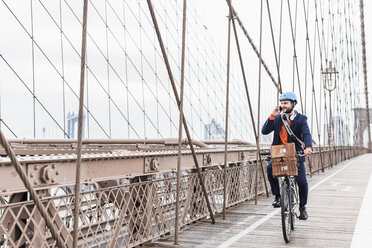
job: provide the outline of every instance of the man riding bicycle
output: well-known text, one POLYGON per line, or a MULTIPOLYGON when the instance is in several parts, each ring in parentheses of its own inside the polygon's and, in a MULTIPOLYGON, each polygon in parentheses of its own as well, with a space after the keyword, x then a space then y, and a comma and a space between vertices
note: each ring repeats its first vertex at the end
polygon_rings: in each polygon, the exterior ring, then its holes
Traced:
MULTIPOLYGON (((294 108, 297 103, 296 95, 292 92, 286 92, 280 96, 280 106, 276 106, 272 113, 262 128, 262 134, 266 135, 274 131, 274 135, 272 145, 279 145, 289 143, 295 143, 296 151, 297 153, 303 151, 305 156, 311 155, 312 151, 312 139, 308 125, 306 116, 297 112, 294 108), (289 135, 283 121, 286 121, 294 134, 289 135), (283 114, 280 114, 281 110, 283 114)), ((296 179, 299 188, 300 202, 300 214, 299 219, 306 220, 308 216, 306 209, 308 194, 308 185, 306 177, 306 171, 304 163, 305 161, 305 157, 300 157, 298 175, 296 179)), ((270 160, 267 166, 267 173, 273 195, 275 195, 275 199, 272 205, 276 208, 281 206, 281 200, 278 178, 274 178, 272 175, 272 164, 270 160)))

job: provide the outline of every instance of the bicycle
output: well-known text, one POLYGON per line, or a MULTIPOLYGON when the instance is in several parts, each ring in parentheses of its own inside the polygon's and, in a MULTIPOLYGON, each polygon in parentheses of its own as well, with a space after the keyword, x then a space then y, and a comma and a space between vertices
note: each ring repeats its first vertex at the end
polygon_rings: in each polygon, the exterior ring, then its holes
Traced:
MULTIPOLYGON (((281 214, 282 230, 284 239, 286 243, 289 243, 291 238, 291 232, 295 227, 295 222, 296 218, 299 218, 299 215, 297 214, 299 205, 299 193, 297 183, 295 177, 298 174, 294 175, 289 175, 285 174, 282 176, 278 176, 281 181, 281 214)), ((281 168, 286 168, 292 160, 284 161, 283 157, 279 158, 271 158, 271 153, 261 153, 261 155, 267 155, 268 160, 280 159, 281 168)), ((299 166, 299 159, 305 155, 301 153, 297 153, 295 159, 295 169, 298 170, 299 166)))
MULTIPOLYGON (((282 176, 281 179, 281 212, 282 226, 283 236, 286 243, 290 242, 291 236, 291 231, 294 230, 296 217, 298 218, 297 210, 299 205, 299 197, 298 188, 295 176, 282 176)), ((301 154, 297 154, 297 168, 298 166, 298 161, 300 156, 304 156, 301 154)))

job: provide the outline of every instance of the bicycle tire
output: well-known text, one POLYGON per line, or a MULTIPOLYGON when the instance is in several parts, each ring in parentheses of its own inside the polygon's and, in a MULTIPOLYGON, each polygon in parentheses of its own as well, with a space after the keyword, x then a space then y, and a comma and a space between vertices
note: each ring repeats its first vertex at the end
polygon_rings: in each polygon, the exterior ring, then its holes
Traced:
POLYGON ((291 216, 291 190, 289 186, 288 188, 288 181, 286 181, 283 185, 282 189, 281 200, 281 213, 282 225, 283 237, 286 243, 290 243, 291 233, 291 224, 292 220, 291 216))
MULTIPOLYGON (((298 200, 298 186, 296 180, 294 183, 294 190, 291 190, 291 202, 297 204, 294 206, 298 206, 299 205, 298 200)), ((293 209, 291 216, 291 229, 294 230, 295 226, 296 217, 295 212, 297 210, 293 209)), ((292 203, 291 209, 292 208, 294 207, 292 203)))

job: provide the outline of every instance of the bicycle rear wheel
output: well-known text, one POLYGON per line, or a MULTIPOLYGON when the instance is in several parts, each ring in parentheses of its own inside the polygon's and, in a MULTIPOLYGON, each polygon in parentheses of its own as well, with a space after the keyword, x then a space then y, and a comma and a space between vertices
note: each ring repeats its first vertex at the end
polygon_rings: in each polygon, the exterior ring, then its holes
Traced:
POLYGON ((292 217, 291 212, 292 205, 292 201, 291 196, 292 198, 290 186, 289 188, 287 180, 283 185, 282 189, 281 200, 281 210, 282 226, 283 236, 286 243, 290 242, 292 217))

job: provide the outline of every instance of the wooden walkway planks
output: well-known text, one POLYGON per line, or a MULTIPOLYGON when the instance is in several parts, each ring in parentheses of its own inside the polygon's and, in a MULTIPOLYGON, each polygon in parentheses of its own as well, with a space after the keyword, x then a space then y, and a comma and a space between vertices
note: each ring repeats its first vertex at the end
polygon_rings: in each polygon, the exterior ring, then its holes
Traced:
MULTIPOLYGON (((273 198, 260 197, 258 205, 254 205, 254 201, 247 202, 231 208, 226 213, 226 220, 222 220, 222 215, 216 215, 216 224, 212 225, 208 220, 200 221, 181 230, 179 238, 179 247, 280 247, 350 247, 356 223, 361 205, 372 170, 372 154, 367 154, 344 162, 325 172, 308 179, 310 188, 308 206, 309 219, 304 221, 297 220, 295 229, 292 233, 292 241, 286 245, 282 236, 280 214, 279 209, 273 209, 271 205, 273 198)), ((162 245, 173 244, 173 236, 168 236, 156 241, 162 245)), ((372 247, 371 243, 365 247, 372 247)))

